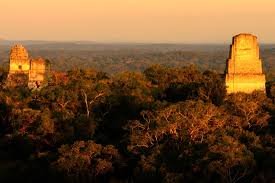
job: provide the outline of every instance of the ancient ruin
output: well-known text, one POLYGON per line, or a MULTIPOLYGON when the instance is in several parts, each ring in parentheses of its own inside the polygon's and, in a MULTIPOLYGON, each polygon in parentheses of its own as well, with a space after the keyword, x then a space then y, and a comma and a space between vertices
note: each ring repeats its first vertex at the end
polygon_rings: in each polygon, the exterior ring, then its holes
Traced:
POLYGON ((8 78, 8 85, 13 86, 17 85, 20 80, 19 78, 25 77, 27 80, 27 84, 29 88, 39 88, 42 86, 44 79, 45 81, 46 68, 46 64, 45 60, 41 58, 35 59, 30 59, 27 50, 21 45, 16 45, 12 47, 10 55, 10 64, 8 78))
POLYGON ((254 91, 254 90, 258 90, 265 91, 265 83, 266 81, 264 73, 263 75, 262 62, 259 56, 259 46, 257 41, 257 37, 251 34, 240 34, 233 37, 233 41, 230 50, 230 55, 227 61, 226 70, 226 79, 227 93, 232 93, 241 92, 250 93, 254 91))
POLYGON ((9 74, 23 73, 28 74, 28 73, 30 69, 30 63, 28 53, 26 49, 21 45, 16 45, 11 49, 10 58, 10 65, 9 74))

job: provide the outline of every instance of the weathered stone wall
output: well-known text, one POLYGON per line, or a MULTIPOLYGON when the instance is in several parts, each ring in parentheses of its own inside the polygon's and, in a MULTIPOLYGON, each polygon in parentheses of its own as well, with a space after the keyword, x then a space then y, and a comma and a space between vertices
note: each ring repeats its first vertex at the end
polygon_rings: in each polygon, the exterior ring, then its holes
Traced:
POLYGON ((10 69, 9 73, 11 74, 16 73, 28 73, 30 68, 30 62, 27 50, 21 45, 14 45, 16 46, 12 47, 10 55, 10 69))
POLYGON ((45 60, 41 58, 37 58, 39 59, 32 59, 31 62, 31 67, 29 73, 29 81, 28 86, 32 88, 36 88, 40 86, 42 86, 41 85, 45 78, 46 71, 46 67, 45 60))
POLYGON ((45 61, 41 58, 37 59, 32 59, 31 61, 30 78, 28 79, 32 80, 44 81, 42 80, 44 80, 44 76, 46 71, 45 61))
POLYGON ((29 56, 27 50, 21 45, 16 45, 11 49, 10 58, 10 67, 8 79, 8 85, 13 86, 17 85, 15 84, 17 83, 14 78, 17 78, 16 80, 19 78, 14 75, 22 74, 26 75, 28 79, 28 86, 31 88, 36 88, 40 87, 45 78, 46 69, 46 65, 45 61, 41 58, 35 59, 31 59, 30 61, 29 56))
POLYGON ((251 93, 255 90, 260 90, 265 91, 265 76, 262 69, 262 62, 259 57, 259 47, 256 36, 249 34, 239 34, 233 38, 233 42, 231 46, 230 53, 230 57, 227 62, 226 75, 226 84, 228 93, 241 92, 251 93))
POLYGON ((265 76, 262 74, 227 74, 226 77, 227 93, 243 92, 247 93, 251 93, 255 90, 258 90, 265 91, 265 76))

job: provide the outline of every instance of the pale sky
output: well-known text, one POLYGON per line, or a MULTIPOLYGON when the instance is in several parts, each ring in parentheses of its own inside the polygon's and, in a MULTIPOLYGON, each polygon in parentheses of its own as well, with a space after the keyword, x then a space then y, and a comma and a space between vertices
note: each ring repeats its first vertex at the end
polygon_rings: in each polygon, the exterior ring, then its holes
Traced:
POLYGON ((152 42, 156 43, 160 42, 175 43, 226 43, 231 42, 232 36, 242 32, 252 33, 258 36, 261 43, 275 43, 275 0, 0 0, 0 38, 6 39, 19 40, 83 40, 103 42, 152 42))

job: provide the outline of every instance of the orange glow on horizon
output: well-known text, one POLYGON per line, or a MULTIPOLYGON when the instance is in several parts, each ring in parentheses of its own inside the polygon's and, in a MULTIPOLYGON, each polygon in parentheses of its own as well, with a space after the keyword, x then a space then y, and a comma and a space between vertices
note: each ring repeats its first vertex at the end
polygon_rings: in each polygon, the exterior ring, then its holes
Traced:
POLYGON ((195 0, 191 1, 187 0, 82 0, 24 0, 1 0, 0 13, 0 19, 1 25, 0 34, 0 38, 11 39, 55 40, 83 40, 117 42, 125 41, 144 42, 184 42, 188 43, 209 42, 230 42, 233 35, 242 32, 250 32, 258 36, 261 42, 275 42, 275 21, 274 0, 208 0, 195 0))

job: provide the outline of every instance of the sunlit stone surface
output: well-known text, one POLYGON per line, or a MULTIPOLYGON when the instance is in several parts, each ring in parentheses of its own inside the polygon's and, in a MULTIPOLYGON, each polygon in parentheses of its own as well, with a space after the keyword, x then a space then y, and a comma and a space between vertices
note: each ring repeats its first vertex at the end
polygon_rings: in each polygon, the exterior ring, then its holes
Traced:
POLYGON ((231 93, 240 92, 250 93, 254 91, 254 90, 258 90, 265 91, 265 76, 262 69, 262 62, 259 57, 259 47, 256 36, 249 34, 239 34, 234 37, 233 40, 230 51, 230 57, 227 62, 226 71, 226 79, 227 93, 231 93))
POLYGON ((30 69, 30 63, 28 53, 26 49, 21 45, 16 45, 12 47, 10 55, 10 69, 9 73, 11 74, 18 73, 28 73, 30 69))
POLYGON ((37 58, 39 59, 33 59, 30 61, 31 65, 29 73, 29 80, 28 85, 30 88, 34 88, 39 87, 41 86, 45 78, 46 70, 45 60, 41 58, 37 58))
POLYGON ((9 77, 8 75, 9 81, 10 79, 9 83, 12 87, 13 86, 17 84, 12 81, 13 75, 18 74, 23 74, 27 76, 28 78, 28 86, 31 88, 39 88, 44 80, 46 71, 46 65, 44 59, 40 58, 36 59, 29 59, 28 53, 26 49, 21 45, 16 45, 12 47, 10 55, 10 64, 9 77))

